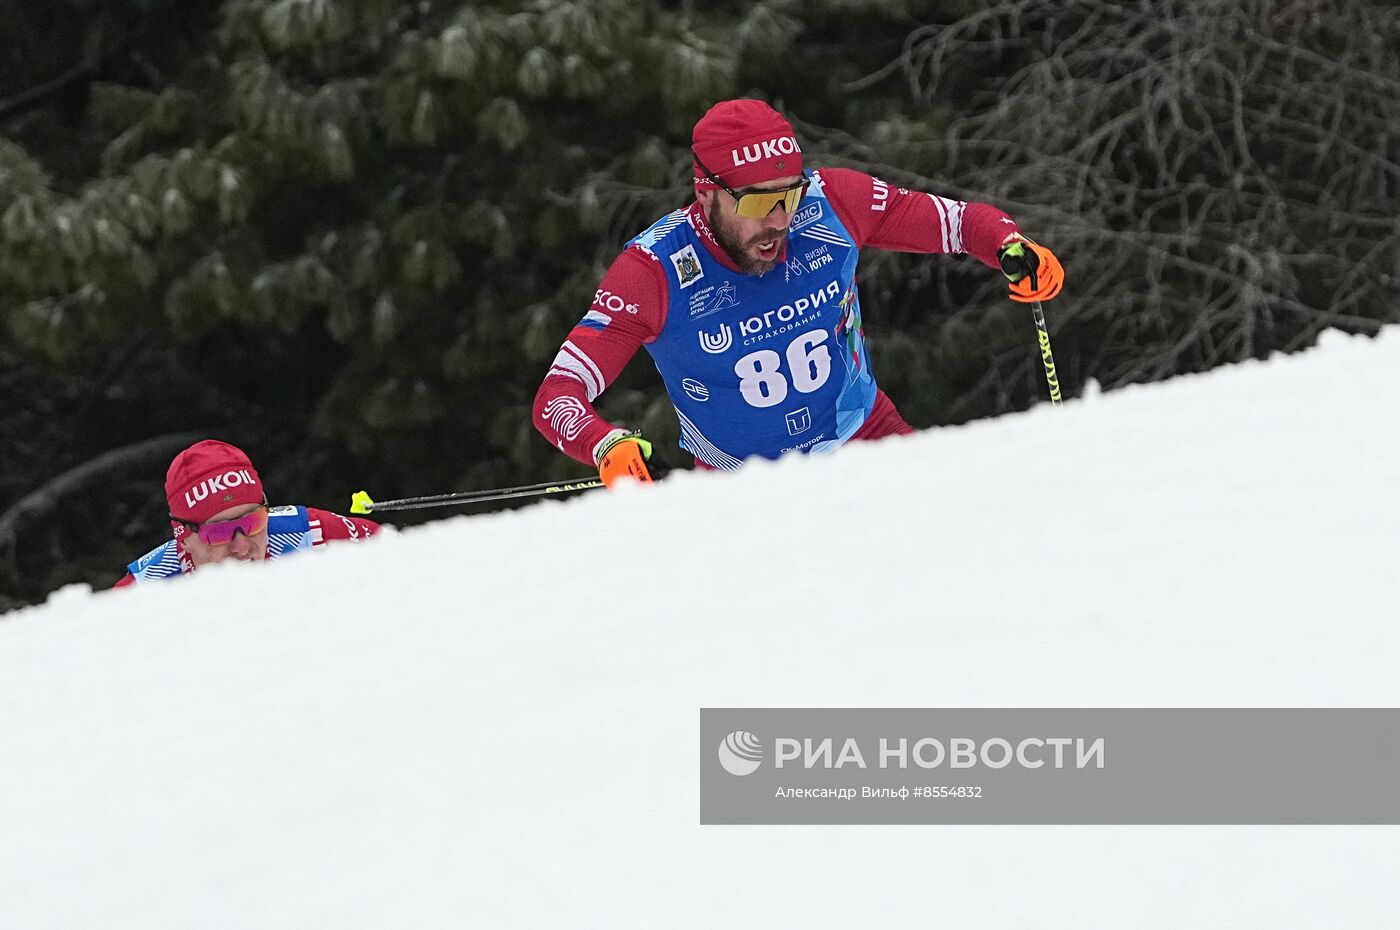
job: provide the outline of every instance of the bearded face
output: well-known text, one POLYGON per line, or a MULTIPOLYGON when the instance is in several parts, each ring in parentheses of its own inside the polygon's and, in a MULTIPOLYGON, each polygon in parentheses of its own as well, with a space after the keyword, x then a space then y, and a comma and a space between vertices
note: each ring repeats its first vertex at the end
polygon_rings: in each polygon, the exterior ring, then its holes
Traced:
MULTIPOLYGON (((706 216, 717 242, 741 271, 751 275, 764 275, 782 262, 783 246, 793 216, 780 203, 764 218, 741 217, 735 211, 735 198, 725 191, 713 190, 702 201, 706 216)), ((789 187, 799 179, 785 179, 774 183, 774 189, 789 187)))

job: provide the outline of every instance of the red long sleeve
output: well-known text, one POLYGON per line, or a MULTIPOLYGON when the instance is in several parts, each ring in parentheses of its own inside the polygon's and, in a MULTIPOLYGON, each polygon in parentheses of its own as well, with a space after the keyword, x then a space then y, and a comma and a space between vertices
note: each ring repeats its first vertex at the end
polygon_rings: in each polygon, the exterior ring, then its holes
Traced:
POLYGON ((625 250, 613 263, 600 283, 590 310, 565 339, 536 395, 532 412, 535 425, 552 444, 579 461, 594 466, 597 445, 617 427, 600 417, 592 404, 645 343, 654 340, 664 324, 667 301, 666 278, 655 257, 636 247, 625 250))
POLYGON ((306 507, 314 547, 329 542, 351 540, 359 541, 367 539, 378 533, 380 529, 379 524, 360 517, 348 517, 328 511, 306 507))
POLYGON ((894 187, 876 177, 849 169, 830 168, 819 171, 828 198, 843 223, 861 246, 895 251, 925 253, 965 253, 992 267, 999 267, 996 252, 1009 234, 1019 231, 1016 223, 1000 209, 985 203, 956 201, 933 194, 894 187))

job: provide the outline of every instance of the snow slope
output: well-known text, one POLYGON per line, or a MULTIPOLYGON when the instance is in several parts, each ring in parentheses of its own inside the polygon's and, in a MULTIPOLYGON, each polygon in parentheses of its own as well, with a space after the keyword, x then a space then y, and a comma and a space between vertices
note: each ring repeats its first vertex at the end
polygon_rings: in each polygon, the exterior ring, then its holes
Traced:
POLYGON ((261 567, 239 567, 129 592, 65 591, 0 623, 0 928, 1016 926, 1395 926, 1400 830, 1388 827, 699 827, 697 710, 703 706, 1400 706, 1400 433, 1400 331, 1372 340, 1329 334, 1318 349, 994 420, 718 475, 681 474, 660 487, 588 495, 497 516, 449 519, 379 541, 261 567))

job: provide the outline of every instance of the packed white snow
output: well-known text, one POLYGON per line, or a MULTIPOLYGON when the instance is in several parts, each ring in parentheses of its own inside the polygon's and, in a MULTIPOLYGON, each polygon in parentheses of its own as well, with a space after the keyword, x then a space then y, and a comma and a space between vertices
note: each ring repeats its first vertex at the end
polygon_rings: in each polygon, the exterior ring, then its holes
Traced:
POLYGON ((503 515, 452 518, 372 543, 114 593, 65 589, 44 605, 0 619, 0 928, 36 928, 929 927, 1395 926, 1400 829, 1393 827, 700 826, 698 715, 701 707, 1400 706, 1400 330, 1373 340, 1328 334, 1317 349, 968 425, 720 475, 681 474, 658 486, 584 495, 503 515))

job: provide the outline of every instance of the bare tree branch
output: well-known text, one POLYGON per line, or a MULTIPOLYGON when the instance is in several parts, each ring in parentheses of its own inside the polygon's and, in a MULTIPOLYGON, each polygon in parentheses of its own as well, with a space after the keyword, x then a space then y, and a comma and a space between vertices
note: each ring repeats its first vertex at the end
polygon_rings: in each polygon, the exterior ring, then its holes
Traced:
POLYGON ((168 458, 180 449, 202 439, 203 433, 176 433, 145 440, 106 452, 53 478, 12 505, 0 518, 0 550, 7 550, 10 573, 14 574, 14 549, 23 523, 54 508, 67 496, 85 490, 96 480, 114 472, 168 458))

